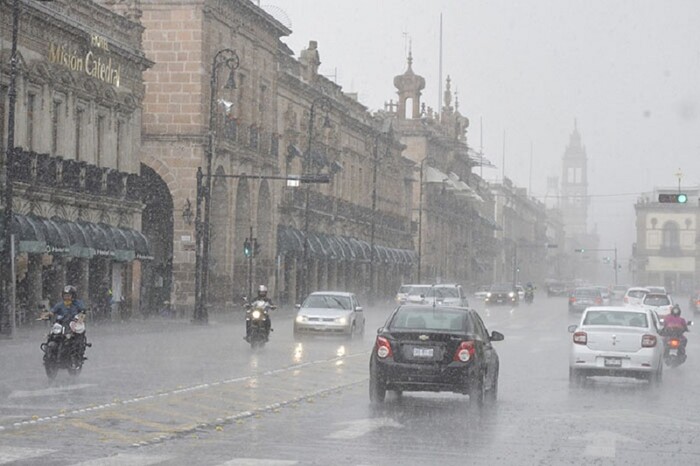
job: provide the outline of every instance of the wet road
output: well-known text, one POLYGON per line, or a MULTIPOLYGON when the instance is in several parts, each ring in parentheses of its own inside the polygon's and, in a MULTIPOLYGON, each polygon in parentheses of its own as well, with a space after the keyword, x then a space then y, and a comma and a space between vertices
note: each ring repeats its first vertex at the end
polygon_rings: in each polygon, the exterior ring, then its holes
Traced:
POLYGON ((368 401, 367 366, 374 333, 391 309, 387 306, 366 310, 367 331, 363 340, 308 339, 298 343, 292 339, 292 312, 276 314, 270 345, 253 353, 242 339, 242 316, 224 317, 204 328, 177 321, 132 322, 125 325, 92 326, 88 331, 94 344, 83 372, 76 380, 62 372, 54 384, 47 383, 41 364, 41 330, 24 331, 17 340, 0 342, 2 380, 0 384, 0 464, 91 464, 95 465, 202 464, 336 464, 359 465, 402 464, 637 464, 700 463, 700 442, 695 442, 700 424, 695 418, 700 402, 699 382, 700 342, 689 334, 688 361, 678 369, 665 369, 662 387, 650 387, 646 382, 598 378, 577 389, 568 387, 569 324, 577 319, 567 313, 565 299, 537 297, 535 305, 481 311, 489 330, 500 330, 507 338, 496 344, 501 363, 498 404, 492 409, 470 409, 467 396, 448 394, 404 394, 402 398, 388 397, 384 406, 372 407, 368 401))

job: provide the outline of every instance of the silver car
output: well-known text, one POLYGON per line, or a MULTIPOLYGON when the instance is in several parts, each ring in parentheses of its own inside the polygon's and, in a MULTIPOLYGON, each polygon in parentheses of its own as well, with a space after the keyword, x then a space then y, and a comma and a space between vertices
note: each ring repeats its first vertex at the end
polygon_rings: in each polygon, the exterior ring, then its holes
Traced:
POLYGON ((351 339, 354 335, 364 335, 365 320, 362 308, 354 294, 348 292, 322 291, 311 293, 301 305, 297 304, 298 311, 294 323, 294 338, 304 335, 314 334, 343 335, 351 339))
POLYGON ((580 323, 569 327, 569 332, 573 334, 571 345, 569 372, 571 385, 578 385, 588 376, 608 376, 629 377, 646 379, 653 383, 662 382, 662 358, 664 346, 663 339, 659 333, 660 324, 654 312, 648 309, 610 306, 589 307, 584 311, 580 323))

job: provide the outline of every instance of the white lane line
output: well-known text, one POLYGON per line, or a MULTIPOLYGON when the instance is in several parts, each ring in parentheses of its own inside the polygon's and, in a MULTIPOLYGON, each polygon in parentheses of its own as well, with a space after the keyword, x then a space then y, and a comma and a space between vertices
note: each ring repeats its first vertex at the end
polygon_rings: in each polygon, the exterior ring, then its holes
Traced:
POLYGON ((168 456, 153 456, 129 454, 121 454, 121 453, 114 456, 94 459, 75 464, 74 466, 147 466, 167 461, 172 458, 168 456))
POLYGON ((88 388, 97 386, 97 384, 80 384, 76 385, 72 385, 35 390, 21 391, 12 391, 8 397, 9 399, 20 398, 43 397, 62 394, 66 392, 88 388))
POLYGON ((221 464, 220 466, 279 466, 294 465, 298 464, 298 461, 294 460, 261 459, 255 458, 237 458, 221 464))
POLYGON ((46 455, 53 452, 54 450, 30 448, 26 448, 6 446, 0 446, 0 464, 5 464, 13 462, 46 455))
POLYGON ((339 423, 347 426, 346 428, 332 433, 326 436, 326 438, 333 439, 340 439, 344 440, 355 439, 365 435, 375 430, 386 427, 402 428, 403 425, 389 418, 371 418, 339 423))

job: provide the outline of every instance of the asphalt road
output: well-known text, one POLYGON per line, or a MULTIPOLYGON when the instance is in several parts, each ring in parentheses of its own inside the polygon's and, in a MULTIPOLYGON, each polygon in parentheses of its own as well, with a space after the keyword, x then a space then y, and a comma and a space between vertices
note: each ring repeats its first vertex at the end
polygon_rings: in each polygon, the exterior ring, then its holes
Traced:
POLYGON ((263 350, 251 351, 243 339, 242 313, 213 317, 209 327, 194 326, 185 321, 155 320, 89 327, 89 340, 94 343, 82 374, 75 379, 62 372, 53 384, 45 380, 39 348, 45 328, 24 329, 14 341, 0 341, 0 464, 95 465, 207 464, 216 465, 278 465, 307 464, 362 465, 503 464, 510 465, 617 464, 700 464, 698 429, 700 342, 689 334, 688 360, 681 368, 665 370, 660 388, 633 380, 596 378, 579 388, 568 387, 569 324, 577 320, 568 314, 565 299, 537 296, 534 305, 480 310, 489 330, 500 330, 507 338, 495 344, 501 360, 498 404, 481 410, 471 407, 466 396, 447 394, 405 394, 400 398, 389 396, 383 406, 371 407, 368 397, 368 362, 375 332, 391 310, 390 304, 366 310, 367 330, 363 339, 350 341, 328 338, 306 339, 300 343, 292 340, 292 311, 275 314, 271 341, 263 350))

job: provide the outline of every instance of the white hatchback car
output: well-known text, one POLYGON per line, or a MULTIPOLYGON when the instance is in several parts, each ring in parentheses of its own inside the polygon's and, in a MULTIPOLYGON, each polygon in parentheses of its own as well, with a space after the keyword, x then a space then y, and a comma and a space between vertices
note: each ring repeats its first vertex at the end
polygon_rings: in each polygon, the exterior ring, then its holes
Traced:
POLYGON ((357 335, 363 335, 365 328, 365 319, 362 307, 353 293, 333 291, 321 291, 312 293, 307 297, 301 305, 297 304, 297 315, 294 322, 293 333, 295 338, 310 334, 343 335, 350 339, 357 335))
POLYGON ((658 293, 647 293, 644 297, 641 305, 643 308, 655 311, 659 318, 670 313, 674 303, 669 295, 658 293))
POLYGON ((571 346, 569 372, 571 385, 580 385, 587 376, 611 376, 641 378, 654 383, 661 383, 662 373, 663 339, 659 333, 660 324, 655 313, 647 309, 611 306, 588 307, 584 312, 579 324, 569 326, 569 332, 573 334, 571 346))
POLYGON ((627 290, 624 296, 623 301, 623 306, 630 306, 635 307, 640 306, 642 302, 644 297, 650 291, 646 288, 640 287, 632 287, 627 290))

